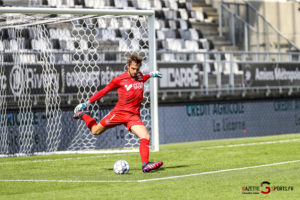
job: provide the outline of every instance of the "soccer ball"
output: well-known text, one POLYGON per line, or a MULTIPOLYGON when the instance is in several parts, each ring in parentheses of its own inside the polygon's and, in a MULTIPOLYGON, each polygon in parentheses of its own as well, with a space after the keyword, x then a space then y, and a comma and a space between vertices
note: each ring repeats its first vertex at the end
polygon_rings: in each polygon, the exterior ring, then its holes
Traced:
POLYGON ((114 167, 113 169, 116 174, 126 174, 128 173, 130 168, 128 162, 124 160, 119 160, 115 162, 114 167))

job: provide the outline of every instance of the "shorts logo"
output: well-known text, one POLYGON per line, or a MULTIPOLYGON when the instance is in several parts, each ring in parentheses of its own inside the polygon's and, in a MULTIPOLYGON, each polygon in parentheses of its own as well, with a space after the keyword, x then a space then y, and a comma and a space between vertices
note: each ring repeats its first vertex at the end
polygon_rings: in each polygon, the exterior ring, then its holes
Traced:
POLYGON ((132 85, 132 84, 128 85, 125 85, 126 90, 129 91, 131 89, 132 85))

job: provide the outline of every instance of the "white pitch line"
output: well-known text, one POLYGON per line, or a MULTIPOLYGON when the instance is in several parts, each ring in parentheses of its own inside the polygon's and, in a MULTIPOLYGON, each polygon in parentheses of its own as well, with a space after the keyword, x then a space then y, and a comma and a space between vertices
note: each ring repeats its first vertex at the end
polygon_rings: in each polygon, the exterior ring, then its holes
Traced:
POLYGON ((20 161, 1 162, 0 161, 0 165, 11 164, 22 164, 27 163, 44 162, 49 162, 58 161, 73 160, 80 159, 93 158, 110 157, 114 157, 126 155, 138 154, 136 153, 129 153, 125 154, 121 154, 111 155, 112 154, 108 155, 104 155, 92 156, 79 157, 63 158, 53 159, 37 160, 20 161))
POLYGON ((66 183, 123 183, 138 182, 135 180, 10 180, 2 179, 4 180, 0 180, 0 182, 45 182, 66 183))
POLYGON ((296 163, 300 162, 300 160, 292 160, 294 161, 289 161, 273 163, 260 165, 252 166, 237 168, 227 169, 212 171, 189 174, 174 176, 165 177, 149 179, 135 180, 16 180, 0 179, 0 182, 53 182, 60 183, 58 182, 69 183, 139 183, 151 181, 169 180, 170 179, 182 178, 196 176, 220 173, 234 171, 238 171, 250 169, 265 167, 288 164, 296 163))
MULTIPOLYGON (((292 142, 300 142, 300 139, 288 139, 286 140, 268 141, 264 142, 248 143, 237 144, 229 145, 210 146, 206 147, 192 148, 180 149, 183 150, 188 150, 205 149, 209 149, 228 148, 246 146, 251 146, 267 144, 285 143, 292 142)), ((0 162, 0 165, 11 164, 19 164, 28 163, 43 162, 47 162, 60 161, 78 159, 94 158, 109 157, 113 157, 125 155, 133 155, 138 153, 126 153, 122 154, 111 155, 113 154, 108 155, 90 156, 82 157, 62 158, 55 159, 37 160, 20 161, 0 162)), ((170 151, 168 150, 162 150, 165 151, 170 151)))
POLYGON ((265 167, 280 165, 287 164, 295 163, 300 162, 300 160, 293 160, 295 161, 290 161, 274 163, 261 165, 253 166, 244 167, 238 168, 226 169, 213 171, 203 172, 198 173, 190 174, 183 175, 173 176, 158 178, 149 179, 139 180, 137 182, 157 181, 162 180, 166 180, 170 179, 181 178, 195 176, 210 174, 223 173, 223 172, 236 171, 244 170, 249 169, 265 167))
POLYGON ((296 142, 300 142, 300 139, 289 139, 285 140, 270 141, 262 142, 251 143, 237 144, 227 145, 211 146, 207 147, 193 148, 190 149, 209 149, 226 148, 236 147, 247 146, 252 146, 259 145, 270 144, 281 143, 296 142))

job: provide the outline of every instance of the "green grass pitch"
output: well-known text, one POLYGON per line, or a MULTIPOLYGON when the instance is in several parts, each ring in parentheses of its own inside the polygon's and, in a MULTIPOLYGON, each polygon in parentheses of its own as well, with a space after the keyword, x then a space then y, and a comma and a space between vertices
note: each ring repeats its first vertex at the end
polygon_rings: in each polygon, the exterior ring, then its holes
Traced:
POLYGON ((274 136, 204 141, 162 145, 159 152, 150 153, 150 160, 156 161, 160 160, 164 161, 163 169, 149 173, 142 173, 141 168, 140 157, 138 153, 111 154, 70 154, 4 158, 0 158, 0 199, 6 200, 13 199, 44 199, 128 199, 211 199, 215 200, 240 199, 300 199, 300 134, 287 134, 274 136), (120 159, 128 160, 131 169, 128 175, 115 175, 112 169, 114 162, 120 159), (261 191, 267 191, 267 185, 272 190, 267 194, 262 194, 261 191), (262 181, 268 181, 270 185, 265 184, 261 187, 262 181))

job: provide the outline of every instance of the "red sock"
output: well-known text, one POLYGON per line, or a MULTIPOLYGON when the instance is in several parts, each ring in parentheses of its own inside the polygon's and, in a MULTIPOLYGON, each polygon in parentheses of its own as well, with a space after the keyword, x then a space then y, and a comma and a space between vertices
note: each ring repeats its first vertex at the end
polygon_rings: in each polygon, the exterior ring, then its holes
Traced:
POLYGON ((144 138, 143 137, 140 141, 140 144, 139 149, 142 162, 143 163, 148 163, 149 159, 148 161, 149 157, 149 140, 144 138))
POLYGON ((82 118, 85 122, 89 129, 90 129, 95 125, 97 125, 96 120, 88 115, 86 115, 86 114, 82 116, 82 118))

